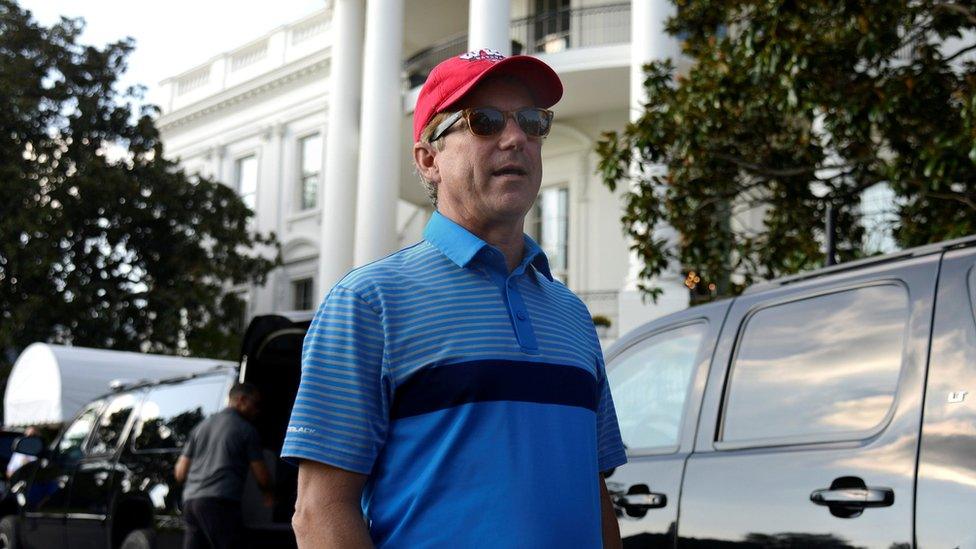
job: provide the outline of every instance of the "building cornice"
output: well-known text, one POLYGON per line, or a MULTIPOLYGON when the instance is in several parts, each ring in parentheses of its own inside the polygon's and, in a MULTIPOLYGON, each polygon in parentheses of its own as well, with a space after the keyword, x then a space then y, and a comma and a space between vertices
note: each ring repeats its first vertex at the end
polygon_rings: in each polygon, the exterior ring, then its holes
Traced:
POLYGON ((329 65, 331 48, 327 48, 299 60, 259 76, 253 79, 187 106, 161 116, 157 122, 157 127, 164 133, 188 124, 232 106, 265 94, 310 75, 326 70, 329 65))
POLYGON ((271 132, 273 136, 284 137, 288 132, 288 125, 298 120, 302 120, 319 113, 323 114, 323 120, 327 112, 327 105, 325 100, 310 103, 306 102, 288 107, 270 117, 266 116, 261 116, 244 120, 239 124, 231 128, 221 130, 219 134, 212 134, 208 137, 182 147, 167 148, 165 154, 167 158, 178 158, 184 160, 197 157, 207 157, 213 148, 224 143, 237 142, 271 132))

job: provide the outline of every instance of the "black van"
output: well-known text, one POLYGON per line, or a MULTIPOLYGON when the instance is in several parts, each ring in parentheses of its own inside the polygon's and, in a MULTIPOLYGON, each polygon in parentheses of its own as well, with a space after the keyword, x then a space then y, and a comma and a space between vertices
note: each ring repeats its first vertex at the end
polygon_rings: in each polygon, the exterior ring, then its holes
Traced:
POLYGON ((263 411, 258 421, 266 462, 274 478, 275 505, 270 509, 263 506, 262 496, 253 478, 248 478, 242 501, 249 548, 285 548, 297 546, 290 525, 296 494, 297 470, 278 458, 300 373, 300 348, 311 314, 258 316, 249 326, 240 368, 220 366, 201 374, 133 385, 108 393, 85 406, 47 449, 37 436, 19 440, 15 449, 40 458, 20 469, 10 479, 11 489, 0 505, 0 548, 148 549, 177 548, 182 546, 181 487, 174 480, 173 469, 180 450, 192 430, 202 419, 226 406, 228 390, 237 378, 259 383, 264 393, 263 411))

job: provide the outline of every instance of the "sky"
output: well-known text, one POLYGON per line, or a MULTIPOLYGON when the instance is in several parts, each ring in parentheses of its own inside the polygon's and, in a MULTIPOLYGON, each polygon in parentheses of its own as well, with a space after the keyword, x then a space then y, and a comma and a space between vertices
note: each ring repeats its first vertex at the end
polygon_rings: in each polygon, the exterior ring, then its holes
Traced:
POLYGON ((58 21, 60 16, 81 17, 86 20, 86 28, 80 42, 98 46, 129 36, 135 39, 135 50, 130 54, 127 73, 123 75, 120 90, 139 83, 147 87, 146 98, 147 103, 163 104, 159 90, 159 81, 205 62, 220 53, 244 44, 274 29, 325 7, 329 0, 170 0, 166 2, 107 0, 20 0, 20 5, 32 12, 35 19, 46 26, 58 21))

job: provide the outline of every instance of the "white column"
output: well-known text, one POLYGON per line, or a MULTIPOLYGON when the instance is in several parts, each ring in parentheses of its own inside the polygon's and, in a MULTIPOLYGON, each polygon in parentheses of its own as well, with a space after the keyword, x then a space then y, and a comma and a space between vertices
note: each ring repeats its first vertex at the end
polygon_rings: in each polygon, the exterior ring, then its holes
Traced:
POLYGON ((676 64, 680 48, 678 42, 664 30, 667 19, 675 14, 675 7, 672 2, 659 0, 632 0, 631 25, 630 93, 630 120, 634 122, 640 115, 641 107, 646 101, 646 94, 642 84, 644 77, 642 66, 651 60, 660 60, 671 57, 676 64))
MULTIPOLYGON (((637 121, 648 99, 643 84, 644 76, 643 65, 651 61, 671 58, 677 65, 680 48, 676 40, 665 32, 665 22, 676 12, 673 3, 660 0, 632 0, 631 27, 630 92, 630 122, 637 121)), ((688 293, 677 265, 672 265, 652 283, 665 290, 656 304, 644 303, 636 288, 642 263, 635 253, 630 252, 628 274, 619 298, 619 335, 653 318, 686 308, 688 304, 688 293)), ((677 232, 667 224, 654 227, 653 235, 654 239, 663 238, 672 243, 677 243, 677 232)))
MULTIPOLYGON (((397 244, 396 223, 402 142, 401 123, 403 119, 401 71, 402 64, 404 5, 403 0, 368 0, 367 7, 361 122, 362 132, 360 142, 359 181, 356 213, 355 264, 362 265, 380 258, 394 251, 397 244)), ((325 216, 337 213, 327 211, 325 216)))
POLYGON ((333 27, 334 31, 329 86, 328 127, 324 135, 325 157, 320 238, 319 269, 315 286, 322 299, 342 276, 352 268, 354 260, 354 241, 359 140, 359 97, 361 88, 364 0, 334 0, 333 27))
POLYGON ((219 144, 212 147, 209 153, 209 156, 212 163, 211 170, 211 177, 216 181, 221 182, 233 187, 237 183, 233 181, 225 180, 223 170, 223 164, 225 152, 225 145, 219 144))
MULTIPOLYGON (((257 206, 253 226, 257 230, 263 232, 276 231, 278 235, 284 234, 281 229, 282 207, 288 187, 280 175, 282 162, 281 151, 283 140, 284 125, 277 122, 264 128, 260 134, 261 150, 259 157, 259 182, 257 190, 257 206)), ((264 286, 255 286, 252 293, 253 299, 250 310, 252 314, 261 314, 282 309, 276 299, 276 289, 282 268, 278 268, 270 274, 264 286)), ((262 246, 259 250, 266 257, 273 258, 276 251, 274 248, 262 246)))
POLYGON ((488 48, 496 50, 506 56, 511 55, 510 20, 510 0, 469 0, 468 52, 488 48))
MULTIPOLYGON (((277 235, 282 238, 285 233, 285 219, 287 215, 286 206, 286 195, 288 186, 284 176, 285 160, 284 147, 287 128, 285 124, 279 121, 271 126, 273 164, 273 178, 276 183, 275 187, 277 195, 276 199, 275 221, 273 225, 277 235)), ((287 301, 287 277, 283 267, 279 267, 269 276, 270 296, 270 302, 269 311, 291 310, 291 305, 287 301)))

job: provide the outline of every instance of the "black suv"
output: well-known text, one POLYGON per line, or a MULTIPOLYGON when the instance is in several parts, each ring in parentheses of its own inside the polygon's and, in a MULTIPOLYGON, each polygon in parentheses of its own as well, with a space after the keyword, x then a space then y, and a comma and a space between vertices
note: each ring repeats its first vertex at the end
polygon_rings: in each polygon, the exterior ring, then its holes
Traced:
POLYGON ((0 504, 0 547, 94 549, 136 549, 182 547, 181 491, 172 474, 179 452, 194 427, 205 417, 226 407, 228 390, 238 377, 259 384, 263 391, 263 410, 257 422, 266 462, 274 478, 275 506, 270 509, 263 506, 262 495, 252 477, 248 479, 242 499, 249 547, 287 548, 296 546, 290 523, 296 495, 297 470, 278 458, 299 378, 301 342, 312 314, 302 313, 295 315, 274 315, 254 318, 245 335, 244 352, 240 368, 220 366, 201 374, 133 385, 106 394, 87 404, 46 449, 40 437, 24 437, 15 444, 16 450, 39 458, 19 469, 10 480, 10 489, 0 504))
POLYGON ((626 547, 834 547, 843 548, 976 547, 976 236, 841 265, 757 285, 736 298, 696 307, 654 321, 625 336, 607 351, 608 373, 629 462, 608 478, 626 547))

